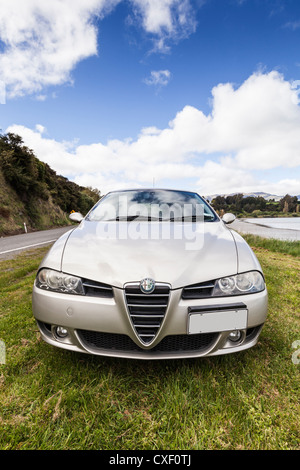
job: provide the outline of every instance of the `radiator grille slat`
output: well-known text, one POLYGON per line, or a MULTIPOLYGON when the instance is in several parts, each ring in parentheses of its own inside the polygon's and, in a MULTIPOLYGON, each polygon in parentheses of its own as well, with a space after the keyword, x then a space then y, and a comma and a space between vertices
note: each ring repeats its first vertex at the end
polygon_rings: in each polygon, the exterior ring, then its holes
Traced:
POLYGON ((132 283, 129 285, 125 286, 125 297, 128 310, 132 324, 140 340, 145 344, 149 344, 156 337, 164 319, 169 302, 170 286, 166 284, 157 284, 153 293, 149 294, 142 294, 138 283, 132 283))

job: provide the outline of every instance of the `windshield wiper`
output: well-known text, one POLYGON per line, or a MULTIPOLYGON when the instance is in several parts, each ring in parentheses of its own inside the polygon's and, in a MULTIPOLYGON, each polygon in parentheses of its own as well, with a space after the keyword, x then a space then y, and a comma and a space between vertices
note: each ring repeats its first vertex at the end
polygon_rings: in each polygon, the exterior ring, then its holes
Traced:
POLYGON ((117 216, 117 217, 113 219, 109 219, 106 221, 131 221, 136 220, 138 219, 140 221, 159 221, 164 219, 154 217, 138 215, 131 215, 129 216, 117 216))
POLYGON ((210 220, 214 220, 214 216, 209 214, 197 215, 184 216, 180 217, 174 217, 168 218, 156 217, 146 216, 135 214, 137 215, 119 216, 115 217, 117 218, 109 219, 105 220, 108 221, 126 221, 128 222, 136 220, 139 221, 158 221, 169 222, 167 221, 173 222, 177 221, 181 222, 188 221, 197 221, 210 220))
POLYGON ((139 215, 134 215, 132 216, 116 216, 118 217, 111 219, 107 219, 103 221, 130 221, 135 220, 138 216, 139 215))
POLYGON ((172 218, 168 220, 173 221, 182 221, 180 222, 189 221, 197 221, 210 220, 214 220, 214 216, 209 214, 204 214, 202 215, 194 215, 184 216, 176 218, 172 218))

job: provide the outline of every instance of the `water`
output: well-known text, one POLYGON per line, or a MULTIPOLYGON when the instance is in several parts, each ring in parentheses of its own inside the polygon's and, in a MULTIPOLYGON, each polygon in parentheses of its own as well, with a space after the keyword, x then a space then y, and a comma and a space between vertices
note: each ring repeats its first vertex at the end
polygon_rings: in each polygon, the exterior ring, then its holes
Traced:
POLYGON ((244 219, 245 221, 249 223, 253 223, 257 225, 261 225, 273 228, 280 229, 300 230, 300 217, 288 217, 284 218, 254 218, 244 219))
POLYGON ((272 238, 291 241, 300 241, 300 218, 289 217, 291 218, 259 218, 237 219, 232 223, 229 227, 239 232, 247 234, 251 234, 256 235, 267 238, 272 238))

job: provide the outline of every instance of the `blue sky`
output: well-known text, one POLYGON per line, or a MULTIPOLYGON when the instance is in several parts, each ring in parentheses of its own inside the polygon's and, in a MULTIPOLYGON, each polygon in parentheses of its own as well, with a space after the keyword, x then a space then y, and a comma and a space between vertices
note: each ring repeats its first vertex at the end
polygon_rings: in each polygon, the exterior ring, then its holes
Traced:
POLYGON ((115 188, 156 185, 195 190, 203 194, 262 191, 278 194, 300 194, 300 110, 299 105, 300 71, 300 2, 296 0, 56 0, 42 4, 37 0, 0 0, 0 129, 18 133, 41 160, 46 162, 59 173, 81 184, 99 188, 104 193, 115 188))

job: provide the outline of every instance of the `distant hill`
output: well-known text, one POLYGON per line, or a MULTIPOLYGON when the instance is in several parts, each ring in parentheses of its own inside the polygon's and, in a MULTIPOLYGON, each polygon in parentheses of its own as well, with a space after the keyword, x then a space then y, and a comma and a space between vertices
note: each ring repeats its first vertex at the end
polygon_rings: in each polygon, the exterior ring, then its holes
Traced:
POLYGON ((84 188, 59 175, 48 165, 40 161, 31 150, 25 146, 20 136, 10 133, 6 135, 0 135, 0 236, 24 232, 24 222, 29 231, 43 229, 71 224, 68 214, 73 210, 86 214, 90 209, 100 198, 100 192, 91 188, 84 188))
POLYGON ((255 192, 251 193, 244 193, 244 197, 262 197, 267 200, 272 200, 279 201, 281 200, 283 196, 280 196, 268 193, 262 192, 255 192))
MULTIPOLYGON (((280 201, 281 200, 283 196, 274 195, 269 193, 261 192, 254 192, 250 193, 243 193, 243 196, 246 197, 262 197, 265 199, 269 201, 270 200, 280 201)), ((212 201, 215 197, 220 196, 226 197, 228 196, 232 196, 238 193, 232 193, 230 194, 217 194, 206 196, 206 198, 208 201, 212 201)), ((300 200, 300 194, 298 197, 297 195, 298 200, 300 200)))

